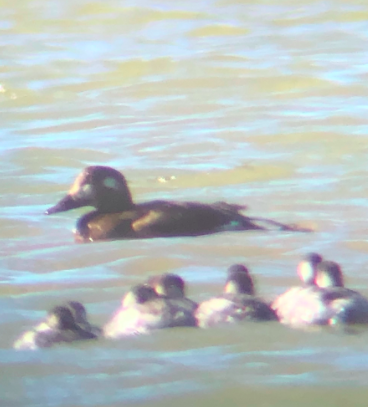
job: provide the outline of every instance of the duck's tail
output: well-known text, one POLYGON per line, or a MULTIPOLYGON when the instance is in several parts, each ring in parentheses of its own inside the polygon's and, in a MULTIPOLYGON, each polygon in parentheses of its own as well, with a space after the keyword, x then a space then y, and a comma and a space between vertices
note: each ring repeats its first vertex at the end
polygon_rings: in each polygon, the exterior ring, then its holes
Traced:
POLYGON ((253 226, 254 224, 254 229, 271 231, 276 230, 296 232, 312 232, 313 230, 308 228, 302 227, 296 224, 286 224, 269 219, 265 218, 255 217, 245 217, 247 221, 248 227, 250 222, 253 226))

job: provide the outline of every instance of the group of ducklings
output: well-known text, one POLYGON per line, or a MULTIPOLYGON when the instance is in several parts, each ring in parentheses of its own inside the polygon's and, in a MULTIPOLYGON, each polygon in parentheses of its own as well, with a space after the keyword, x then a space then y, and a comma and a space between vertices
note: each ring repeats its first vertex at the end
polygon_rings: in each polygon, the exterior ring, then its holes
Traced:
POLYGON ((336 262, 324 261, 318 253, 309 253, 302 259, 297 268, 302 285, 291 288, 269 304, 255 295, 254 285, 248 269, 239 263, 229 267, 222 295, 204 301, 199 304, 186 297, 184 280, 176 274, 167 274, 152 276, 145 283, 134 286, 122 299, 121 306, 102 329, 92 325, 88 321, 85 308, 80 302, 72 301, 54 307, 43 320, 31 330, 24 333, 14 343, 14 349, 35 349, 49 347, 57 343, 106 337, 112 339, 117 339, 132 335, 146 334, 157 329, 186 326, 191 327, 208 328, 216 325, 246 321, 276 321, 295 327, 304 327, 318 325, 368 324, 368 300, 359 293, 344 287, 341 268, 336 262))
MULTIPOLYGON (((279 321, 284 324, 296 326, 348 324, 368 324, 368 300, 357 292, 344 288, 341 269, 337 263, 323 260, 319 254, 309 253, 299 264, 298 273, 304 285, 292 288, 269 304, 255 295, 253 281, 246 267, 237 263, 228 269, 226 282, 222 294, 198 304, 185 296, 185 283, 179 275, 165 274, 151 277, 145 283, 135 286, 124 296, 121 306, 102 329, 89 324, 84 306, 80 302, 72 301, 54 307, 38 325, 15 341, 14 349, 35 349, 49 347, 57 343, 103 337, 116 339, 131 335, 148 333, 156 329, 184 326, 206 328, 216 325, 246 320, 257 321, 279 321)), ((219 202, 207 204, 192 201, 186 202, 157 200, 138 204, 134 203, 126 180, 123 174, 113 168, 104 166, 91 166, 84 169, 77 177, 69 191, 58 203, 47 210, 45 214, 53 214, 91 205, 94 210, 85 214, 78 220, 75 231, 75 239, 79 242, 113 239, 130 239, 183 236, 197 236, 233 230, 241 231, 250 230, 266 231, 275 228, 279 230, 295 232, 311 231, 292 225, 287 225, 269 219, 245 216, 241 213, 246 206, 219 202)))

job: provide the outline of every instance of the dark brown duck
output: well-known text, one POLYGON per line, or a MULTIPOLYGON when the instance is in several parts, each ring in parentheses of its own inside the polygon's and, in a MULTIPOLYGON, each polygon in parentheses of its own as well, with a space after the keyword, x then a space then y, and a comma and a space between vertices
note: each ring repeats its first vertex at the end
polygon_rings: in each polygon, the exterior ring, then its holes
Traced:
POLYGON ((68 194, 55 205, 47 210, 46 215, 86 206, 91 206, 97 209, 79 218, 76 226, 75 235, 76 241, 89 241, 109 239, 122 239, 205 235, 230 230, 268 230, 263 224, 282 230, 296 231, 300 229, 262 218, 253 218, 244 216, 240 212, 245 206, 236 205, 219 202, 211 204, 204 204, 196 202, 183 202, 159 200, 137 204, 133 203, 132 197, 125 178, 120 172, 112 168, 104 166, 90 166, 78 175, 68 194))

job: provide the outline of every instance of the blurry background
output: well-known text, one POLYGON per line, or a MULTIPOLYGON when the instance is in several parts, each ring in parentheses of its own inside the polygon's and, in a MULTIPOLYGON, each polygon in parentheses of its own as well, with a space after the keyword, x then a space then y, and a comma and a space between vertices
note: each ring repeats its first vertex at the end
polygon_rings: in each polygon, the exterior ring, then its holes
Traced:
POLYGON ((175 329, 118 342, 103 341, 64 346, 36 352, 16 352, 11 349, 14 338, 44 316, 48 308, 67 299, 83 301, 93 322, 104 324, 118 305, 125 290, 153 273, 177 272, 188 281, 188 295, 198 301, 220 292, 226 268, 235 261, 247 264, 254 274, 260 295, 270 299, 297 282, 295 271, 300 255, 313 250, 342 264, 348 286, 368 294, 368 246, 366 234, 368 125, 367 92, 368 62, 368 2, 357 0, 171 1, 75 0, 0 0, 1 60, 0 86, 1 257, 0 280, 0 359, 1 363, 0 398, 5 406, 116 406, 120 405, 200 406, 309 406, 319 402, 326 406, 366 406, 368 357, 367 334, 354 335, 327 332, 297 332, 275 324, 246 324, 207 330, 175 329), (135 200, 168 199, 209 202, 224 200, 249 206, 248 214, 315 228, 315 234, 245 232, 218 234, 204 237, 105 242, 81 245, 73 244, 72 228, 86 208, 47 217, 42 213, 63 196, 78 173, 87 165, 111 165, 126 175, 135 200))

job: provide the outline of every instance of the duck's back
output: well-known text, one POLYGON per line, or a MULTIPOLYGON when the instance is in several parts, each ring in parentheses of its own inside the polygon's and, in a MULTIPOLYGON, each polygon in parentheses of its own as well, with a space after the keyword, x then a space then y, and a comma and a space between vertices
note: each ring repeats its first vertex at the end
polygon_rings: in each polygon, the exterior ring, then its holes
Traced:
POLYGON ((197 303, 187 298, 167 298, 168 303, 170 304, 171 310, 171 318, 170 327, 187 326, 196 326, 196 320, 194 316, 195 311, 198 307, 197 303))
POLYGON ((109 322, 103 327, 104 337, 115 338, 132 335, 143 334, 148 333, 150 330, 163 328, 167 326, 169 320, 169 310, 164 302, 155 300, 148 303, 135 305, 127 307, 123 307, 117 311, 109 322))
POLYGON ((269 321, 278 319, 276 314, 269 304, 266 303, 261 299, 251 295, 244 294, 237 297, 237 301, 241 303, 244 309, 243 312, 243 319, 253 321, 269 321))
POLYGON ((141 238, 187 236, 196 236, 220 232, 226 230, 258 230, 264 228, 255 224, 248 218, 239 213, 241 206, 223 203, 203 204, 196 202, 179 202, 158 200, 134 205, 131 210, 117 213, 102 213, 98 211, 90 212, 79 219, 76 228, 75 237, 77 241, 81 241, 126 238, 141 238))
POLYGON ((307 287, 294 287, 279 297, 273 302, 272 307, 279 318, 280 322, 291 325, 323 325, 346 324, 368 324, 368 300, 357 292, 341 287, 320 288, 316 286, 309 286, 307 287))
POLYGON ((243 294, 238 295, 224 294, 224 295, 210 299, 199 304, 199 305, 195 313, 196 320, 199 327, 209 327, 223 323, 230 323, 243 320, 252 321, 263 321, 276 320, 277 318, 275 313, 270 306, 258 298, 251 295, 243 294))
POLYGON ((234 322, 240 319, 243 311, 243 307, 241 303, 238 303, 231 300, 222 296, 220 296, 201 302, 195 312, 195 317, 197 322, 197 326, 203 328, 211 327, 219 324, 230 323, 234 322))
POLYGON ((322 297, 324 302, 328 304, 331 314, 329 322, 332 325, 341 323, 342 324, 368 324, 368 299, 357 292, 343 287, 324 288, 322 297))
POLYGON ((194 326, 195 322, 192 313, 175 304, 175 300, 160 298, 142 304, 138 304, 128 307, 124 307, 117 311, 111 320, 104 326, 104 337, 117 338, 131 335, 144 334, 148 333, 153 330, 179 326, 194 326))
POLYGON ((160 236, 194 236, 217 232, 224 230, 234 230, 263 229, 253 223, 246 217, 239 213, 239 205, 234 205, 222 203, 205 204, 194 202, 154 201, 136 205, 137 214, 137 218, 132 224, 133 230, 138 234, 160 236))

